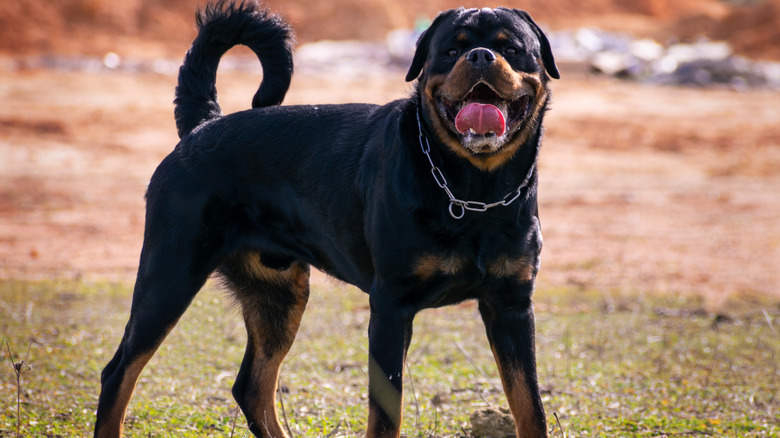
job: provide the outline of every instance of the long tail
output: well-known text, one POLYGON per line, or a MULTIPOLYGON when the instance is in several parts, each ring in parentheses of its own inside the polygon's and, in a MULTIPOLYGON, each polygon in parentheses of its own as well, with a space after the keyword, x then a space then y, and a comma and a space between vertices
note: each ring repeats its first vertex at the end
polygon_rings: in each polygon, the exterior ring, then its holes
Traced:
POLYGON ((216 86, 216 75, 220 58, 233 46, 243 44, 253 50, 260 60, 263 70, 263 79, 252 101, 253 108, 277 105, 282 102, 289 87, 293 71, 292 47, 294 39, 291 28, 279 16, 271 14, 253 1, 237 3, 229 0, 220 0, 198 11, 196 20, 199 32, 186 56, 180 69, 176 91, 174 114, 179 137, 183 138, 204 122, 220 117, 222 113, 217 97, 216 86))

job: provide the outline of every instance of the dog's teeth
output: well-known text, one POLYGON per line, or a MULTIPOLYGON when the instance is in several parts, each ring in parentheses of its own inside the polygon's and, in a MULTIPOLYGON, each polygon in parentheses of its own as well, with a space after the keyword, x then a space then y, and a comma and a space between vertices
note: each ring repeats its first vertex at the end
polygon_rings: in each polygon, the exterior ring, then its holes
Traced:
POLYGON ((469 134, 476 135, 476 131, 472 128, 468 128, 470 129, 468 130, 469 134))

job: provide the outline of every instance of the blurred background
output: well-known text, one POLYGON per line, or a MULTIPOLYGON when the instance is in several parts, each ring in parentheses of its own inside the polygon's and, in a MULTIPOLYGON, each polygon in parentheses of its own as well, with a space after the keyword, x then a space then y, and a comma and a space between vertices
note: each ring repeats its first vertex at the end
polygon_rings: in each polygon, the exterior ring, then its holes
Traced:
MULTIPOLYGON (((774 0, 597 0, 586 2, 571 0, 509 0, 505 2, 458 2, 439 0, 423 2, 380 0, 319 2, 303 0, 268 2, 272 10, 282 13, 295 27, 299 42, 304 43, 326 39, 384 40, 390 30, 413 28, 418 21, 431 19, 440 10, 463 6, 469 7, 502 6, 525 9, 551 30, 574 29, 585 26, 610 31, 627 32, 636 37, 651 37, 662 43, 704 38, 728 41, 736 53, 754 58, 780 59, 780 4, 774 0)), ((121 2, 102 0, 20 0, 5 2, 0 7, 0 50, 6 54, 25 54, 58 53, 100 55, 110 51, 123 56, 178 56, 191 40, 194 9, 201 2, 190 0, 129 0, 121 2)))
MULTIPOLYGON (((500 5, 526 9, 548 33, 563 78, 553 84, 554 95, 541 162, 541 211, 545 242, 540 287, 639 293, 701 294, 714 309, 731 295, 780 297, 780 55, 780 0, 592 0, 508 0, 500 5)), ((143 193, 156 164, 177 144, 171 104, 178 65, 195 34, 194 13, 199 0, 19 0, 0 2, 0 279, 98 278, 132 282, 141 245, 144 218, 143 193)), ((495 2, 466 4, 448 1, 362 0, 315 1, 287 0, 267 3, 291 22, 297 34, 296 74, 286 104, 362 101, 381 103, 407 96, 412 88, 402 80, 417 37, 439 10, 460 6, 498 6, 495 2)), ((217 84, 225 113, 248 108, 260 74, 259 64, 247 49, 236 48, 222 63, 217 84)))

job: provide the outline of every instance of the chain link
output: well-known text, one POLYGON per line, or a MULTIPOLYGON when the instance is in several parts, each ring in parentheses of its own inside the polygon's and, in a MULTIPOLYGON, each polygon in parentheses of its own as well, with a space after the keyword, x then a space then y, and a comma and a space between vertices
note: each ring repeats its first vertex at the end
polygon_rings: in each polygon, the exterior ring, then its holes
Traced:
POLYGON ((434 163, 430 154, 431 148, 430 144, 427 138, 423 133, 420 117, 420 111, 418 110, 417 115, 420 143, 421 148, 431 167, 431 172, 434 180, 441 189, 445 192, 449 199, 449 206, 448 210, 451 216, 455 219, 460 219, 464 217, 466 211, 484 212, 491 208, 499 206, 508 206, 517 200, 521 195, 524 188, 526 188, 535 169, 535 165, 532 165, 525 179, 516 190, 507 194, 502 200, 491 203, 486 203, 478 201, 467 201, 461 200, 455 197, 449 188, 447 181, 442 171, 434 163))

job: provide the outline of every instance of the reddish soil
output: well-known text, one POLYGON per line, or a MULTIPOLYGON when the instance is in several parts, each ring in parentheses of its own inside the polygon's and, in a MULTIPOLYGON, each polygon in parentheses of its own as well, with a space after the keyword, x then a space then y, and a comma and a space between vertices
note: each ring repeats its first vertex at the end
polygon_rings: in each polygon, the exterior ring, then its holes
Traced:
MULTIPOLYGON (((589 26, 653 37, 663 42, 672 39, 692 40, 702 37, 730 41, 737 53, 756 58, 780 59, 780 0, 744 1, 752 6, 731 7, 723 0, 595 0, 584 2, 577 0, 515 0, 479 2, 475 1, 433 0, 424 2, 407 0, 337 0, 314 2, 307 0, 288 0, 283 2, 267 0, 271 9, 284 15, 294 26, 300 42, 328 39, 384 39, 389 29, 410 28, 420 21, 428 20, 441 10, 462 6, 505 6, 525 9, 547 28, 558 29, 589 26)), ((194 34, 194 10, 204 2, 197 0, 126 0, 119 2, 104 0, 27 0, 0 2, 0 53, 12 54, 51 53, 74 53, 98 55, 111 51, 125 57, 182 56, 194 34)))
MULTIPOLYGON (((617 293, 624 291, 647 293, 664 292, 703 295, 713 307, 734 294, 780 297, 780 92, 756 90, 744 92, 651 87, 564 72, 563 80, 554 83, 554 104, 546 122, 547 132, 541 160, 541 214, 545 239, 540 287, 575 287, 617 293)), ((0 278, 73 278, 133 280, 140 249, 144 217, 143 193, 155 166, 177 143, 171 104, 176 78, 169 75, 0 70, 0 240, 0 278)), ((90 37, 94 53, 121 46, 140 57, 183 53, 192 37, 191 1, 148 2, 147 8, 162 8, 149 16, 178 25, 140 40, 143 1, 115 2, 72 0, 53 6, 48 2, 3 2, 0 6, 0 45, 13 53, 84 52, 90 37), (51 34, 39 29, 28 47, 8 36, 7 12, 14 9, 39 14, 38 22, 52 24, 51 34), (57 8, 73 6, 73 32, 64 33, 57 8), (106 17, 121 17, 94 28, 83 24, 106 17), (129 13, 136 22, 121 21, 129 13)), ((528 0, 522 6, 547 22, 564 25, 610 10, 591 21, 607 25, 621 23, 665 33, 685 17, 700 14, 702 28, 737 19, 746 9, 728 10, 719 2, 706 0, 633 2, 632 11, 615 0, 588 2, 588 11, 572 12, 581 2, 528 0)), ((359 80, 305 73, 296 75, 286 103, 385 102, 409 93, 401 72, 359 80)), ((348 26, 356 34, 340 34, 328 18, 311 25, 311 17, 327 16, 326 6, 287 2, 283 8, 299 25, 300 38, 374 36, 348 26)), ((259 78, 248 73, 220 73, 218 87, 225 112, 247 108, 259 78)), ((395 2, 381 2, 396 20, 386 26, 397 27, 446 4, 442 1, 399 12, 395 2)), ((375 22, 361 23, 360 29, 373 30, 375 22)), ((363 8, 349 8, 358 20, 363 8)), ((761 6, 777 10, 777 0, 761 6)), ((20 11, 16 29, 24 22, 20 11)))
MULTIPOLYGON (((541 160, 541 211, 545 241, 540 286, 571 286, 609 291, 669 292, 707 295, 714 303, 736 292, 778 296, 780 253, 780 112, 777 93, 655 88, 617 81, 565 76, 554 88, 554 104, 547 120, 547 133, 541 160)), ((25 278, 78 277, 132 280, 140 248, 144 216, 143 194, 151 172, 176 142, 171 100, 175 77, 157 75, 81 74, 34 71, 21 73, 0 73, 0 95, 5 103, 0 109, 0 172, 0 277, 25 278)), ((400 74, 346 83, 334 77, 297 76, 286 103, 314 103, 360 101, 385 102, 409 91, 400 74)), ((222 74, 218 85, 226 112, 246 108, 258 78, 246 74, 222 74)))

